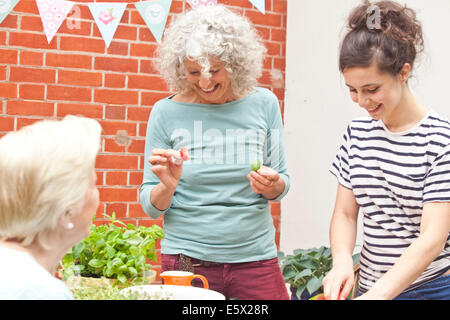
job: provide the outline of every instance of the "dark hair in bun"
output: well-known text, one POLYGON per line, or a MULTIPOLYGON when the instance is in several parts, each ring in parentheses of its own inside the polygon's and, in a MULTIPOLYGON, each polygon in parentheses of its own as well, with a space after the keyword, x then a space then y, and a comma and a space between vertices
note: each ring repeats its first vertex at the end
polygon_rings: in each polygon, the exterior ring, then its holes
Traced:
POLYGON ((348 25, 349 31, 342 42, 340 50, 339 67, 342 73, 346 68, 357 67, 369 67, 375 60, 381 71, 387 72, 395 76, 400 72, 405 63, 409 63, 413 68, 417 55, 423 51, 424 43, 421 24, 416 18, 415 11, 392 1, 380 1, 373 4, 366 0, 362 4, 355 8, 351 13, 348 19, 348 25))

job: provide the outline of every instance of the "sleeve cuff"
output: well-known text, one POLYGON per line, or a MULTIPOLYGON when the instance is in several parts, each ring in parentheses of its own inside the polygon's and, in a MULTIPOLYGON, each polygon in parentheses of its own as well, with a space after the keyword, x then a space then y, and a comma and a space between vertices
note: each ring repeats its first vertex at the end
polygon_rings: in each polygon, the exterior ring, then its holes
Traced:
POLYGON ((339 175, 339 173, 334 170, 333 169, 335 168, 331 168, 330 170, 329 168, 329 172, 335 176, 339 184, 348 189, 353 190, 352 185, 339 175))
POLYGON ((290 182, 289 178, 285 175, 284 174, 280 174, 281 178, 284 180, 285 184, 284 190, 283 191, 279 196, 274 199, 270 199, 269 201, 276 202, 278 202, 282 200, 282 198, 284 198, 288 192, 290 187, 290 182))
POLYGON ((159 217, 161 215, 167 212, 170 207, 170 205, 168 209, 164 210, 160 210, 158 209, 151 203, 150 198, 151 191, 152 191, 154 186, 150 187, 146 186, 148 187, 141 187, 140 198, 141 207, 146 214, 155 219, 159 217))

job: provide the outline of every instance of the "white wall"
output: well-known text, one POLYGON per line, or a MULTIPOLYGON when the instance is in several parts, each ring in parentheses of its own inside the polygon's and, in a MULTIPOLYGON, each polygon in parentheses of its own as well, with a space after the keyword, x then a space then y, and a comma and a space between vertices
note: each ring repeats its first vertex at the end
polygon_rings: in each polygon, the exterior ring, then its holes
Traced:
MULTIPOLYGON (((338 69, 338 51, 340 42, 345 32, 346 18, 353 7, 361 2, 358 0, 288 0, 286 99, 285 114, 286 134, 286 145, 291 184, 290 192, 282 202, 281 231, 280 250, 290 254, 293 249, 315 247, 329 244, 328 231, 336 193, 337 183, 335 178, 328 170, 340 145, 343 133, 349 121, 356 116, 367 115, 359 107, 350 100, 348 90, 338 69)), ((410 80, 410 87, 421 103, 450 118, 450 104, 448 103, 450 66, 450 0, 403 0, 403 3, 416 10, 418 17, 424 28, 426 51, 415 72, 416 78, 410 80)), ((359 228, 357 243, 361 244, 361 233, 359 228)))

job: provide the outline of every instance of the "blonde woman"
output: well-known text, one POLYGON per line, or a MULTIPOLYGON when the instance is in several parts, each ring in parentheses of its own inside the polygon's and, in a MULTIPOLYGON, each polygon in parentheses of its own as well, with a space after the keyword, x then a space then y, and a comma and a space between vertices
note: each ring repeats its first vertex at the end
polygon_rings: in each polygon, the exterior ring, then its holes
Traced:
POLYGON ((89 226, 99 204, 99 196, 96 186, 95 161, 100 145, 101 126, 94 120, 72 116, 68 116, 61 121, 45 120, 9 133, 0 140, 0 299, 74 299, 63 282, 53 277, 57 264, 68 250, 75 244, 89 235, 89 226))
POLYGON ((246 18, 232 12, 221 4, 190 11, 177 17, 166 33, 158 53, 160 72, 176 93, 156 103, 150 116, 146 140, 144 177, 140 197, 144 212, 155 218, 163 214, 165 237, 161 242, 162 270, 185 270, 204 275, 208 279, 211 289, 221 292, 229 299, 290 299, 278 263, 273 222, 270 212, 269 200, 280 201, 290 189, 284 150, 281 113, 276 96, 267 89, 256 87, 257 79, 261 75, 263 58, 266 51, 254 28, 246 18), (186 148, 190 159, 183 163, 175 159, 181 158, 179 150, 186 148), (259 158, 262 166, 251 172, 250 165, 254 158, 259 158))

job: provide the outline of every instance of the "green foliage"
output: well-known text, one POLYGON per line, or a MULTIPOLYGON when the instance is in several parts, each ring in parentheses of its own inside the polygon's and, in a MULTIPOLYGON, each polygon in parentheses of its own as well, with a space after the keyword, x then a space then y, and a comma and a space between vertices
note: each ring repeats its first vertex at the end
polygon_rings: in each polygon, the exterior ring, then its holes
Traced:
POLYGON ((146 263, 147 259, 151 261, 156 261, 155 245, 155 241, 164 237, 164 233, 161 227, 154 225, 150 227, 141 226, 137 227, 131 224, 126 225, 122 222, 115 219, 115 212, 110 216, 106 215, 110 220, 109 225, 90 225, 90 236, 81 241, 69 250, 62 260, 63 274, 65 280, 74 275, 80 275, 86 277, 93 277, 97 278, 102 277, 117 279, 119 283, 124 284, 128 283, 137 284, 145 282, 145 272, 151 269, 151 265, 146 263))
MULTIPOLYGON (((318 290, 323 290, 322 284, 322 280, 331 269, 332 267, 332 257, 330 248, 323 246, 319 248, 303 249, 298 249, 294 250, 293 255, 287 255, 285 256, 283 252, 279 252, 279 258, 281 269, 285 282, 290 284, 291 288, 297 288, 296 295, 299 299, 305 290, 311 295, 318 290)), ((353 260, 354 264, 358 263, 360 254, 353 255, 353 260)))
POLYGON ((332 258, 330 248, 322 246, 323 247, 303 250, 304 249, 298 249, 294 250, 294 255, 290 255, 284 256, 284 254, 280 252, 280 259, 281 269, 285 282, 290 284, 292 288, 297 288, 296 295, 299 299, 302 293, 306 290, 311 294, 322 288, 322 281, 325 276, 332 268, 332 258))
POLYGON ((71 290, 75 300, 171 300, 171 295, 158 292, 153 294, 149 294, 141 291, 126 291, 115 286, 105 283, 101 284, 103 285, 92 287, 94 286, 80 286, 75 288, 71 288, 71 290))

